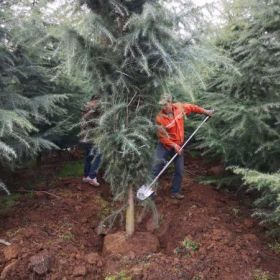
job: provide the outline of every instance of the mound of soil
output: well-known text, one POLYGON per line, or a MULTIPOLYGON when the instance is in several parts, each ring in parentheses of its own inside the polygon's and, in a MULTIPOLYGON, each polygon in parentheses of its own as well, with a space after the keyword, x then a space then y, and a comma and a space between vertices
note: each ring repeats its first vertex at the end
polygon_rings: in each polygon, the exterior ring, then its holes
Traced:
MULTIPOLYGON (((153 250, 143 251, 139 255, 132 245, 128 254, 108 254, 110 246, 103 252, 104 235, 98 235, 99 221, 110 213, 116 205, 112 204, 109 188, 100 178, 102 185, 97 188, 81 183, 79 178, 56 178, 56 173, 59 167, 48 165, 45 183, 37 187, 41 192, 29 193, 22 192, 21 198, 9 211, 5 211, 0 218, 0 238, 11 242, 11 246, 0 245, 0 279, 16 280, 29 279, 67 280, 72 279, 104 279, 110 275, 124 279, 129 276, 133 279, 160 280, 181 279, 254 280, 258 272, 266 274, 269 279, 280 279, 280 256, 269 248, 270 241, 265 234, 265 228, 260 226, 250 216, 251 211, 246 204, 230 193, 220 192, 209 186, 201 185, 196 182, 197 177, 207 173, 209 169, 201 160, 188 157, 183 188, 186 197, 181 201, 174 200, 169 197, 169 189, 171 181, 170 173, 165 174, 160 181, 160 188, 155 199, 158 210, 159 224, 155 224, 151 212, 147 212, 137 224, 137 232, 148 231, 159 240, 159 249, 155 240, 153 250)), ((105 239, 110 240, 122 251, 124 238, 117 238, 113 234, 122 235, 124 227, 118 222, 105 239)), ((27 189, 28 174, 25 174, 26 180, 21 180, 20 190, 27 189)), ((136 209, 141 212, 143 207, 139 204, 136 209)), ((37 172, 44 172, 44 166, 37 172)))
POLYGON ((132 255, 139 256, 147 254, 156 252, 159 247, 159 243, 158 238, 154 235, 148 232, 136 232, 132 237, 128 238, 125 232, 120 231, 113 234, 109 234, 105 237, 104 241, 103 250, 103 254, 108 255, 115 256, 122 255, 120 256, 132 255))

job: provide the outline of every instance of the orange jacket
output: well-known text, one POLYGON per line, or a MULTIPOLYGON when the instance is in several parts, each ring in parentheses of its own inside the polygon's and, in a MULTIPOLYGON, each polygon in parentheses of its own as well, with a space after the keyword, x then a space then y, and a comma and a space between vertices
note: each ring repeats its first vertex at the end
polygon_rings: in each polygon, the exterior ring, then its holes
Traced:
POLYGON ((185 103, 173 103, 172 105, 173 115, 174 116, 170 117, 161 110, 156 117, 156 123, 160 126, 157 133, 159 140, 162 144, 168 148, 171 148, 174 143, 181 146, 184 141, 184 115, 189 115, 192 113, 204 114, 206 110, 196 105, 185 103))

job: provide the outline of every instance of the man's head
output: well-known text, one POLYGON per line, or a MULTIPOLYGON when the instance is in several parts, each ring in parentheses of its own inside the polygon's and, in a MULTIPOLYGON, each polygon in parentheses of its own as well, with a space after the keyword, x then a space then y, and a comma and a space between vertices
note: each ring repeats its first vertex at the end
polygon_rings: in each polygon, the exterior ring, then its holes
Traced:
POLYGON ((171 95, 167 93, 164 93, 161 98, 159 102, 160 105, 162 105, 162 110, 166 113, 171 113, 172 111, 172 101, 173 99, 171 95))

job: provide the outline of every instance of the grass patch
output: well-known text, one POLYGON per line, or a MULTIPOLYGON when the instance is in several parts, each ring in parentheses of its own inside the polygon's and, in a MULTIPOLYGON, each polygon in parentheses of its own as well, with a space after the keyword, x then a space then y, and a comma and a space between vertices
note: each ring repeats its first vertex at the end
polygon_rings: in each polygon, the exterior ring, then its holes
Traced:
POLYGON ((280 254, 280 241, 276 241, 274 242, 269 244, 270 250, 271 248, 273 252, 279 254, 280 254))
POLYGON ((174 253, 177 254, 189 254, 190 252, 194 252, 199 250, 199 243, 198 243, 187 238, 185 238, 181 243, 181 245, 175 248, 174 253))
POLYGON ((187 238, 185 238, 182 242, 182 247, 188 250, 197 251, 199 248, 199 244, 197 242, 190 240, 187 238))
POLYGON ((61 235, 60 234, 60 238, 64 241, 69 242, 67 241, 72 241, 76 238, 74 236, 71 232, 67 232, 65 233, 61 235))
POLYGON ((113 209, 108 201, 104 200, 101 196, 96 196, 95 198, 95 202, 100 208, 99 212, 98 213, 98 218, 102 220, 111 214, 113 209))
POLYGON ((58 173, 58 177, 62 178, 69 177, 79 177, 83 176, 83 174, 84 164, 82 160, 81 161, 67 162, 64 165, 59 171, 58 173))
POLYGON ((116 275, 110 275, 105 278, 105 280, 132 280, 132 277, 131 277, 126 274, 127 273, 123 271, 121 272, 116 275))
POLYGON ((203 279, 199 276, 195 276, 190 280, 201 280, 203 279))
POLYGON ((241 210, 238 208, 232 208, 231 210, 234 216, 239 217, 241 213, 241 210))
POLYGON ((35 199, 35 192, 33 191, 31 191, 27 193, 26 192, 25 197, 26 197, 31 200, 34 199, 35 199))
POLYGON ((0 214, 4 214, 10 210, 14 205, 16 205, 21 196, 20 194, 10 194, 12 195, 1 197, 0 198, 0 214))
POLYGON ((253 278, 251 279, 256 280, 272 280, 272 279, 268 272, 267 272, 260 270, 255 270, 253 274, 253 278))

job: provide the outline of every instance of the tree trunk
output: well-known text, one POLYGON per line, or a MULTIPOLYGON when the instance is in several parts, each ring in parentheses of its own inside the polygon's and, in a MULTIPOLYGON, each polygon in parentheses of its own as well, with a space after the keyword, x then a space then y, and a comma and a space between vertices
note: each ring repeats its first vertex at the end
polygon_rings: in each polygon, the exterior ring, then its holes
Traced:
POLYGON ((128 199, 128 206, 126 212, 126 232, 128 237, 132 236, 134 233, 135 229, 134 206, 134 200, 132 187, 129 188, 128 199))

